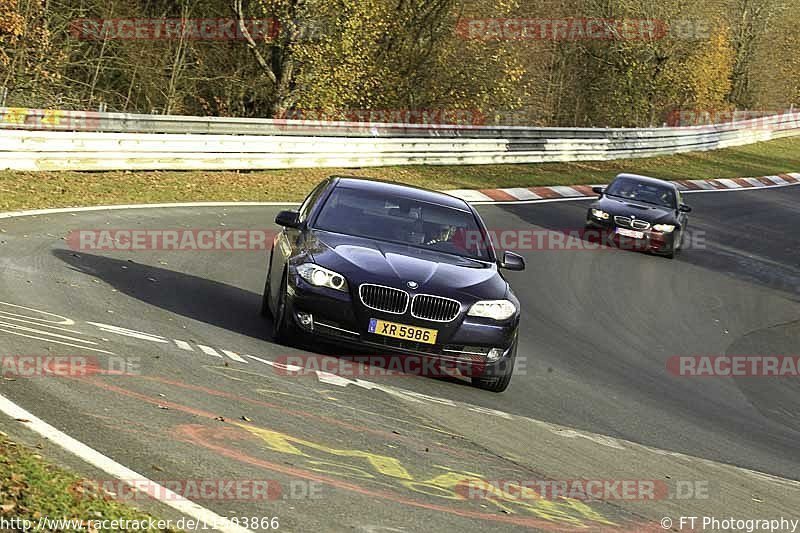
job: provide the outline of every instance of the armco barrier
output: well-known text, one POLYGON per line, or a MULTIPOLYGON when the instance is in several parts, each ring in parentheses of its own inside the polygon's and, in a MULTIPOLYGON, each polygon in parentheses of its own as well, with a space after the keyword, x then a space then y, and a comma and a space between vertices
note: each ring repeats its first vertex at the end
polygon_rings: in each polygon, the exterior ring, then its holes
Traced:
POLYGON ((432 165, 458 165, 592 161, 664 155, 737 146, 800 134, 800 113, 716 125, 674 128, 614 129, 525 128, 517 127, 360 123, 123 114, 11 108, 0 108, 0 169, 25 170, 163 170, 268 169, 330 167, 347 168, 425 164, 432 165))

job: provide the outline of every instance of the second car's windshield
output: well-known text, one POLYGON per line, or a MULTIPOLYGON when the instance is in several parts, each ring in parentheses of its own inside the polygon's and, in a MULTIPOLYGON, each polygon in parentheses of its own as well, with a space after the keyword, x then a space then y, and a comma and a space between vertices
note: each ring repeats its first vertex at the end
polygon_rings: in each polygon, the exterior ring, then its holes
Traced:
POLYGON ((606 195, 618 197, 671 208, 675 208, 675 196, 674 192, 671 188, 652 183, 645 182, 626 178, 619 178, 609 185, 605 192, 606 195))
POLYGON ((474 216, 471 212, 417 200, 369 191, 338 187, 327 200, 314 225, 316 229, 403 244, 485 261, 491 260, 483 235, 478 226, 474 216))

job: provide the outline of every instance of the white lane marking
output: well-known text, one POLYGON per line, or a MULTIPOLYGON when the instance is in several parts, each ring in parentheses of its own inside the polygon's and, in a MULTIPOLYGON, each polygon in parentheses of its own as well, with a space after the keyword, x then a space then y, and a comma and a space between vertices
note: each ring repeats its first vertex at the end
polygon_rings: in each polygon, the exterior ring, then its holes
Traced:
POLYGON ((0 311, 0 313, 7 314, 34 321, 61 326, 72 326, 76 324, 73 320, 62 316, 32 308, 22 306, 5 302, 0 302, 0 306, 11 307, 15 309, 20 309, 46 316, 56 318, 56 321, 51 320, 47 320, 43 318, 32 317, 27 315, 23 315, 6 311, 0 311))
POLYGON ((204 354, 215 357, 222 358, 222 355, 217 352, 214 348, 207 346, 198 344, 198 346, 204 354))
POLYGON ((224 354, 233 360, 243 363, 247 363, 249 362, 241 357, 241 356, 234 352, 226 350, 221 350, 224 354))
POLYGON ((550 186, 549 189, 558 194, 565 197, 584 197, 584 194, 568 186, 550 186))
POLYGON ((783 185, 788 184, 788 182, 782 178, 778 176, 766 176, 766 179, 768 179, 777 185, 783 185))
POLYGON ((28 318, 16 318, 22 316, 14 314, 0 311, 0 319, 5 320, 11 320, 17 322, 21 322, 26 324, 55 330, 79 335, 83 334, 82 332, 39 322, 28 318))
POLYGON ((558 429, 552 431, 560 436, 567 438, 583 438, 591 441, 597 444, 611 448, 624 450, 627 449, 615 439, 607 436, 596 434, 583 432, 571 429, 558 429))
POLYGON ((148 486, 158 488, 152 492, 154 498, 164 504, 217 530, 227 533, 248 533, 250 530, 237 525, 211 511, 152 481, 55 428, 0 394, 0 410, 12 419, 21 420, 27 420, 22 425, 84 461, 132 487, 137 483, 146 482, 148 486))
MULTIPOLYGON (((97 346, 97 342, 41 330, 6 322, 3 320, 9 320, 26 324, 30 326, 42 327, 82 336, 82 332, 55 326, 51 324, 75 325, 74 321, 61 316, 7 303, 0 302, 1 305, 22 309, 58 318, 58 322, 0 310, 0 326, 14 330, 0 329, 0 331, 33 339, 49 341, 64 345, 88 349, 88 347, 75 344, 55 341, 51 338, 97 346), (25 335, 18 332, 34 333, 35 335, 25 335), (42 335, 48 338, 36 336, 42 335)), ((170 340, 162 336, 107 324, 92 322, 85 322, 98 328, 102 331, 141 340, 163 344, 169 344, 170 340)), ((226 356, 235 361, 246 364, 248 361, 235 352, 227 350, 221 350, 226 356)), ((171 339, 177 347, 186 351, 195 351, 187 341, 171 339)), ((198 345, 203 352, 208 355, 221 358, 223 357, 216 349, 206 346, 198 345)), ((104 353, 112 353, 102 350, 92 350, 104 353)))
MULTIPOLYGON (((359 379, 352 380, 344 376, 316 370, 315 375, 320 383, 344 387, 352 385, 367 390, 379 390, 392 396, 419 403, 427 402, 454 407, 462 405, 468 410, 494 416, 498 416, 510 420, 514 418, 511 414, 462 402, 458 402, 448 399, 424 394, 396 387, 376 383, 359 379)), ((245 356, 264 364, 291 372, 301 372, 302 367, 289 364, 285 365, 250 355, 245 356)))
POLYGON ((468 202, 494 201, 492 198, 476 190, 469 190, 462 189, 458 190, 452 190, 446 191, 446 193, 460 198, 468 202))
MULTIPOLYGON (((379 390, 391 395, 415 402, 429 402, 454 407, 458 405, 455 401, 443 398, 423 394, 387 385, 380 384, 359 379, 351 380, 344 378, 347 382, 340 386, 354 385, 369 390, 379 390)), ((463 404, 468 406, 470 404, 463 404)))
POLYGON ((470 406, 469 410, 476 412, 485 414, 493 416, 497 416, 508 420, 512 420, 514 418, 511 414, 501 411, 489 408, 485 408, 480 406, 470 406))
POLYGON ((342 387, 346 387, 351 381, 348 379, 338 375, 320 371, 315 371, 319 382, 323 383, 342 387))
POLYGON ((94 352, 102 353, 110 355, 115 355, 114 353, 109 351, 98 349, 88 347, 55 340, 52 339, 25 334, 0 328, 0 331, 21 337, 28 338, 71 347, 78 348, 82 350, 86 350, 94 352))
POLYGON ((250 355, 244 355, 247 357, 272 367, 291 372, 298 372, 303 370, 303 368, 295 365, 278 363, 271 361, 258 357, 250 355))
POLYGON ((18 325, 19 324, 12 324, 0 321, 0 325, 17 330, 33 333, 70 341, 96 346, 98 343, 96 342, 58 334, 18 325))
POLYGON ((132 338, 165 344, 169 342, 165 338, 157 335, 150 334, 116 326, 92 322, 86 322, 89 324, 98 327, 102 331, 132 338))
POLYGON ((755 187, 764 187, 768 186, 756 178, 749 177, 747 178, 742 178, 746 181, 755 187))
POLYGON ((174 342, 178 348, 179 348, 186 351, 194 351, 191 345, 188 343, 184 341, 180 340, 174 340, 174 342))
POLYGON ((719 178, 721 179, 716 179, 715 181, 731 189, 735 189, 742 188, 742 186, 731 179, 723 178, 719 178))
POLYGON ((299 205, 297 202, 194 202, 192 203, 137 204, 127 205, 81 207, 48 209, 32 210, 0 213, 0 219, 68 213, 121 210, 163 208, 183 208, 206 207, 248 207, 271 206, 299 205))
POLYGON ((519 200, 533 200, 542 198, 540 195, 534 193, 528 189, 519 187, 521 188, 511 188, 499 189, 502 191, 510 195, 519 200))

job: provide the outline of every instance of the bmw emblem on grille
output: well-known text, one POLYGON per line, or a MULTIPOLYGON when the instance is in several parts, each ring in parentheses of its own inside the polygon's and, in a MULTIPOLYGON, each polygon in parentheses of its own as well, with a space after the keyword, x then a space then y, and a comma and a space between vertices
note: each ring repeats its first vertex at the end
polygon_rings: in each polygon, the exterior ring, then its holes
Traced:
POLYGON ((408 281, 410 282, 407 282, 407 286, 411 289, 417 289, 419 285, 416 282, 412 281, 408 281))

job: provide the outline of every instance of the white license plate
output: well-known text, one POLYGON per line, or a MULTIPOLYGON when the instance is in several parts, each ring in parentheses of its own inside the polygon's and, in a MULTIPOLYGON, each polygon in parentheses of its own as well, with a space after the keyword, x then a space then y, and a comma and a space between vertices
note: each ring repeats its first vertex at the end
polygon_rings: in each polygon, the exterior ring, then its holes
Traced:
POLYGON ((616 228, 616 233, 623 236, 630 237, 636 239, 642 239, 646 236, 643 232, 631 230, 624 228, 616 228))

